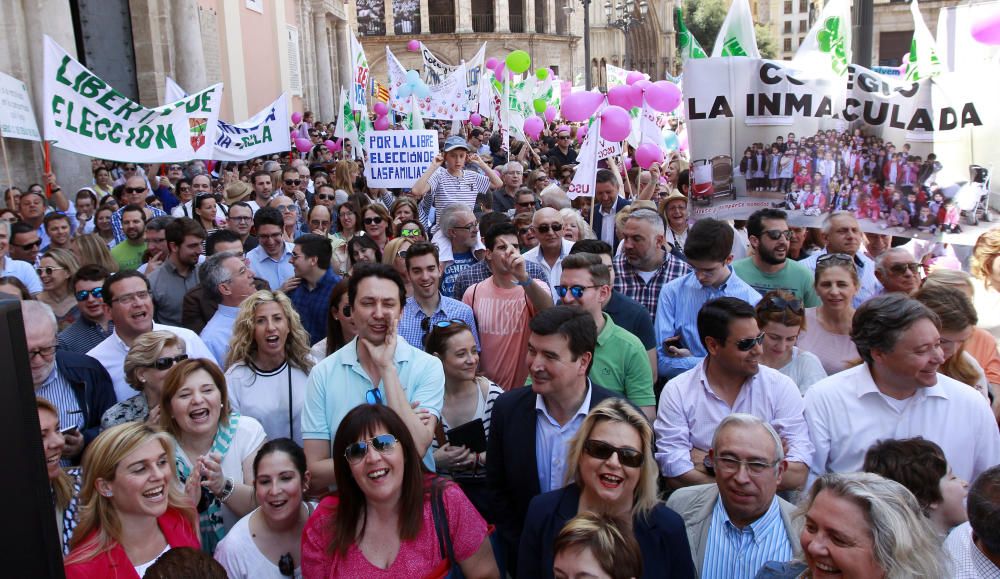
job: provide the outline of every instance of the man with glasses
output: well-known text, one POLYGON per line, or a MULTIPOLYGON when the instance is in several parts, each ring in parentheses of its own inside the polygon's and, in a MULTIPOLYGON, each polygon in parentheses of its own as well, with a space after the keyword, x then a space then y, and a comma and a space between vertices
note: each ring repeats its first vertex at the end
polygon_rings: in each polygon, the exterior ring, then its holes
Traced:
POLYGON ((516 161, 511 161, 498 170, 502 179, 503 183, 502 187, 498 188, 493 191, 493 211, 507 212, 515 207, 516 193, 521 186, 523 181, 523 174, 524 168, 522 164, 516 161))
POLYGON ((708 455, 716 428, 726 416, 735 413, 752 414, 771 424, 777 431, 788 450, 788 466, 780 484, 780 489, 799 489, 805 484, 813 449, 805 419, 802 398, 796 383, 778 371, 760 364, 764 333, 758 328, 753 307, 743 300, 733 297, 724 297, 708 301, 697 313, 697 331, 707 356, 690 370, 667 382, 661 394, 654 426, 657 443, 655 456, 668 485, 675 488, 715 482, 716 475, 708 455))
MULTIPOLYGON (((282 173, 282 181, 280 189, 280 193, 289 199, 300 205, 305 202, 305 183, 297 168, 287 168, 282 173)), ((271 205, 274 206, 273 199, 271 205)))
POLYGON ((110 373, 118 403, 135 395, 135 390, 125 382, 124 360, 135 339, 142 334, 155 330, 170 331, 183 340, 190 358, 205 358, 219 363, 197 334, 188 329, 154 322, 154 306, 148 279, 137 271, 125 271, 112 274, 102 286, 102 298, 114 326, 114 332, 86 354, 97 360, 110 373))
POLYGON ((875 276, 883 286, 883 293, 900 292, 909 296, 920 287, 921 282, 919 273, 921 266, 905 248, 895 247, 885 251, 878 256, 875 261, 875 276))
POLYGON ((246 256, 252 269, 262 278, 267 281, 271 289, 276 290, 282 287, 286 280, 294 275, 294 269, 291 263, 292 251, 295 245, 283 239, 284 221, 283 213, 276 209, 269 206, 258 210, 254 217, 254 223, 256 230, 259 244, 257 248, 247 252, 246 256))
POLYGON ((417 448, 423 455, 424 464, 433 472, 434 467, 433 454, 430 448, 443 403, 445 378, 440 360, 413 347, 398 335, 398 325, 406 295, 404 282, 394 268, 384 264, 363 264, 355 267, 349 281, 348 294, 357 337, 341 349, 319 362, 310 373, 302 415, 304 447, 313 487, 323 489, 335 483, 334 461, 331 455, 332 441, 344 416, 354 407, 364 404, 384 404, 396 412, 407 426, 417 448))
POLYGON ((794 515, 795 506, 776 495, 788 468, 781 438, 769 423, 752 414, 734 413, 723 419, 715 430, 709 455, 716 479, 716 484, 705 484, 679 489, 670 495, 666 505, 684 518, 689 543, 698 576, 741 579, 753 579, 767 561, 788 561, 801 556, 799 536, 803 519, 794 515))
POLYGON ((10 256, 16 260, 28 263, 33 267, 38 261, 38 256, 43 242, 38 232, 38 229, 26 223, 21 222, 11 223, 10 256))
MULTIPOLYGON (((155 207, 149 206, 145 203, 149 192, 145 179, 138 176, 132 176, 126 180, 122 197, 124 205, 134 205, 141 209, 145 214, 144 222, 155 217, 167 216, 167 213, 155 207)), ((121 243, 126 237, 122 227, 122 216, 124 207, 112 214, 112 227, 115 238, 115 243, 121 243)))
POLYGON ((283 218, 283 227, 282 232, 286 239, 293 240, 301 233, 300 223, 302 212, 298 204, 289 196, 279 193, 272 198, 269 207, 276 209, 280 212, 283 218))
POLYGON ((144 240, 145 222, 145 213, 141 207, 130 204, 121 209, 121 218, 122 230, 125 236, 123 240, 115 245, 111 250, 111 255, 121 271, 138 269, 143 262, 143 257, 148 248, 144 240))
POLYGON ((65 445, 62 455, 69 463, 78 464, 85 446, 99 434, 101 417, 116 401, 111 379, 106 369, 93 359, 76 352, 57 350, 57 322, 53 311, 49 306, 38 301, 30 300, 22 303, 25 337, 35 396, 46 398, 56 407, 61 430, 75 426, 75 430, 65 433, 65 445))
POLYGON ((539 245, 524 254, 524 258, 539 265, 546 271, 548 278, 553 301, 557 300, 555 286, 559 284, 561 276, 561 263, 563 258, 568 255, 574 243, 563 236, 563 221, 557 210, 547 207, 543 207, 534 214, 532 220, 532 228, 539 241, 539 245))
POLYGON ((470 307, 458 300, 442 295, 443 291, 439 289, 442 276, 437 247, 427 242, 416 242, 409 247, 404 258, 413 295, 407 298, 399 324, 399 334, 413 347, 424 350, 424 340, 435 323, 458 319, 470 328, 479 349, 479 338, 474 316, 470 307))
POLYGON ((146 222, 143 237, 146 245, 145 262, 140 265, 137 270, 147 276, 153 273, 167 258, 169 254, 166 241, 166 228, 175 218, 171 216, 155 217, 146 222))
POLYGON ((805 307, 815 307, 821 304, 814 288, 814 276, 808 268, 798 262, 788 259, 788 252, 793 234, 787 223, 787 213, 778 209, 766 208, 755 211, 748 219, 746 226, 749 242, 753 251, 751 256, 734 262, 733 269, 738 276, 762 295, 772 290, 782 290, 791 293, 804 302, 805 307))
POLYGON ((656 401, 653 390, 653 373, 643 344, 638 338, 617 325, 602 308, 603 304, 611 298, 611 271, 598 255, 586 253, 575 253, 566 257, 562 264, 561 285, 555 287, 563 305, 578 305, 593 318, 597 331, 597 341, 588 375, 593 382, 629 400, 645 414, 650 421, 654 418, 656 401))
POLYGON ((556 143, 556 147, 550 150, 548 154, 550 160, 556 161, 558 165, 563 166, 576 164, 577 160, 577 152, 571 145, 569 127, 561 126, 557 134, 556 143))
POLYGON ((216 312, 201 331, 200 336, 205 344, 213 353, 218 361, 226 359, 236 319, 239 313, 240 306, 244 300, 257 291, 254 282, 254 273, 246 264, 241 251, 228 250, 217 253, 208 258, 199 270, 202 281, 200 287, 204 289, 204 295, 218 304, 216 312))
POLYGON ((853 257, 856 269, 861 282, 860 287, 853 300, 853 305, 856 309, 866 300, 881 293, 883 288, 875 274, 875 263, 860 250, 862 245, 863 235, 856 217, 850 211, 837 211, 827 215, 823 220, 822 232, 826 245, 825 249, 816 252, 799 262, 815 272, 817 260, 823 255, 830 253, 842 253, 853 257))
POLYGON ((0 276, 12 276, 18 279, 27 287, 30 294, 34 295, 42 291, 43 287, 39 277, 34 269, 34 261, 30 262, 14 258, 7 254, 12 245, 11 240, 13 228, 18 224, 12 225, 5 220, 0 220, 0 276))
POLYGON ((325 338, 330 296, 335 286, 342 278, 331 268, 332 248, 328 237, 307 232, 295 239, 291 262, 295 275, 284 282, 281 288, 289 297, 301 320, 303 326, 310 336, 310 346, 325 338))
POLYGON ((102 300, 102 287, 110 272, 100 265, 89 264, 81 267, 73 276, 71 282, 80 315, 75 322, 58 334, 59 349, 85 354, 109 336, 114 330, 114 326, 102 300))
POLYGON ((445 246, 440 245, 441 265, 443 273, 443 282, 442 291, 447 295, 452 295, 456 278, 464 270, 474 265, 485 250, 481 243, 479 232, 479 224, 473 212, 462 205, 452 205, 445 209, 439 220, 442 231, 448 242, 445 246))
POLYGON ((532 217, 538 207, 538 200, 534 192, 528 188, 522 187, 517 192, 515 196, 515 202, 514 209, 515 215, 526 214, 532 217))
POLYGON ((242 242, 244 253, 248 252, 258 246, 258 241, 257 237, 251 234, 254 210, 247 201, 238 201, 230 206, 229 211, 226 228, 238 235, 242 242))

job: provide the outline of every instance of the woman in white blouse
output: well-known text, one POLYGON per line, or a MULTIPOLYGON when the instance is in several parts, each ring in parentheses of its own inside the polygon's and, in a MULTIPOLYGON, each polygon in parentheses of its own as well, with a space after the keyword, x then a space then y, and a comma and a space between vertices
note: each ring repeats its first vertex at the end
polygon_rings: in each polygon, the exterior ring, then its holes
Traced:
POLYGON ((806 325, 803 303, 790 293, 779 290, 773 290, 764 295, 755 308, 758 325, 764 336, 761 363, 775 369, 789 377, 795 382, 802 394, 813 384, 827 376, 819 359, 812 353, 800 349, 795 345, 799 335, 806 325))

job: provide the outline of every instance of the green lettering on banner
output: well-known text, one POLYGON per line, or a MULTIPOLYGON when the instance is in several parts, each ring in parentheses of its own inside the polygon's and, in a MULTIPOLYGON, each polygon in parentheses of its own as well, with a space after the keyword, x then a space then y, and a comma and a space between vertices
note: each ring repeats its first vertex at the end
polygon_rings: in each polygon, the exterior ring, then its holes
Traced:
POLYGON ((52 103, 51 103, 55 126, 60 128, 63 126, 59 118, 61 114, 61 106, 65 104, 66 101, 59 95, 53 95, 52 103))
POLYGON ((65 76, 67 65, 71 62, 71 58, 65 54, 56 72, 56 81, 67 86, 72 86, 72 84, 65 76))
POLYGON ((209 104, 211 101, 212 94, 214 93, 214 88, 211 88, 202 93, 202 100, 201 111, 206 113, 210 113, 213 111, 209 108, 209 104))
POLYGON ((148 149, 154 136, 154 131, 147 125, 139 126, 138 128, 139 135, 135 145, 142 149, 148 149))
POLYGON ((102 91, 107 88, 107 84, 98 77, 91 75, 82 82, 80 86, 79 93, 86 98, 93 99, 102 91))
POLYGON ((120 98, 124 99, 125 97, 118 92, 112 88, 107 91, 98 99, 97 98, 97 103, 107 110, 109 112, 113 110, 113 106, 109 101, 113 99, 120 98))
POLYGON ((78 132, 77 128, 73 126, 72 122, 75 103, 72 101, 67 101, 67 105, 65 117, 66 121, 65 128, 70 131, 76 133, 78 132))
POLYGON ((271 130, 269 125, 264 125, 261 136, 261 143, 267 142, 271 142, 273 140, 271 134, 271 130))
POLYGON ((126 99, 113 114, 120 117, 127 122, 133 113, 141 112, 144 108, 138 104, 126 99))
POLYGON ((165 125, 158 125, 156 128, 156 148, 161 149, 168 148, 175 149, 177 146, 172 124, 167 124, 165 125))
POLYGON ((97 116, 94 112, 84 106, 81 106, 81 115, 78 133, 86 137, 93 137, 94 135, 90 127, 92 123, 88 116, 91 117, 97 116))

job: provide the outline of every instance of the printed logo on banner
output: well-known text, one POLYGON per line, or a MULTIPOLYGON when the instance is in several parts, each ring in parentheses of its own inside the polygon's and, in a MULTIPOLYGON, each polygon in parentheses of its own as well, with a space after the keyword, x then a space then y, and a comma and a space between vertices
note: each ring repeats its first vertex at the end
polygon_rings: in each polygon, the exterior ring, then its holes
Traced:
POLYGON ((847 71, 848 64, 846 53, 846 45, 844 36, 841 33, 841 26, 840 17, 834 16, 826 19, 822 28, 817 34, 817 40, 820 50, 830 54, 832 59, 831 65, 835 73, 840 75, 847 71))
POLYGON ((188 119, 190 131, 190 141, 193 149, 196 151, 204 145, 206 141, 205 134, 208 124, 208 118, 190 118, 188 119))

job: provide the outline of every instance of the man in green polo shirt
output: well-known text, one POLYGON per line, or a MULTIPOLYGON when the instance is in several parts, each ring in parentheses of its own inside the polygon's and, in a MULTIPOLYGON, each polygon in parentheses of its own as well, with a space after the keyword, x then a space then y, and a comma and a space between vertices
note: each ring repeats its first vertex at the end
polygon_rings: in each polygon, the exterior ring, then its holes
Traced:
POLYGON ((806 266, 787 257, 792 232, 787 223, 787 214, 779 209, 766 208, 755 211, 749 218, 746 226, 749 242, 753 250, 751 256, 734 262, 732 267, 737 276, 762 295, 772 290, 782 290, 794 294, 808 308, 820 306, 820 300, 814 289, 813 272, 806 266))
POLYGON ((597 255, 585 253, 567 255, 562 261, 561 284, 555 288, 563 304, 579 306, 593 317, 598 329, 597 344, 589 374, 590 379, 596 384, 624 396, 634 404, 652 421, 655 414, 655 401, 652 372, 646 351, 640 339, 615 324, 610 317, 602 311, 602 306, 610 297, 612 291, 610 270, 597 255))
POLYGON ((124 240, 114 246, 111 250, 111 255, 118 265, 120 271, 135 270, 143 263, 143 256, 147 248, 144 238, 146 214, 138 205, 127 205, 122 211, 121 218, 122 230, 125 236, 124 240))

